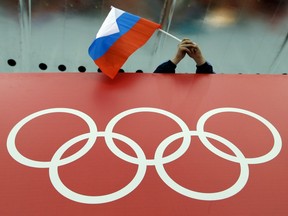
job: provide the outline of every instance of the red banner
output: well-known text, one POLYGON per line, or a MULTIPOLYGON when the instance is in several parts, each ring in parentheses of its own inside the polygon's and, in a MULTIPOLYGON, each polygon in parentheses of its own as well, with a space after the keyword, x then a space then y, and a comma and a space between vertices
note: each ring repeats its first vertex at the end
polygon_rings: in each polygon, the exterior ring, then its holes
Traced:
POLYGON ((149 215, 214 216, 224 215, 243 216, 255 215, 268 216, 286 216, 288 212, 286 202, 288 198, 288 151, 287 144, 288 94, 287 75, 222 75, 128 74, 119 74, 113 81, 102 74, 91 73, 35 74, 0 74, 1 103, 0 114, 0 167, 2 171, 0 181, 0 215, 36 215, 106 215, 145 216, 149 215))

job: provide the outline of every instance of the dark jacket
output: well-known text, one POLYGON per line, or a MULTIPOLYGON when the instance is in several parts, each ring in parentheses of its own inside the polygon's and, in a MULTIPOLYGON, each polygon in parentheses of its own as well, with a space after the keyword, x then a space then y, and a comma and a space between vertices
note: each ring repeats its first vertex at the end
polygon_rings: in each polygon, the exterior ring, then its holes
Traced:
MULTIPOLYGON (((170 59, 169 61, 165 62, 158 66, 154 72, 155 73, 175 73, 176 67, 176 66, 170 59)), ((214 73, 212 65, 207 62, 206 61, 203 65, 197 66, 196 67, 196 73, 199 74, 215 74, 215 71, 214 73)))

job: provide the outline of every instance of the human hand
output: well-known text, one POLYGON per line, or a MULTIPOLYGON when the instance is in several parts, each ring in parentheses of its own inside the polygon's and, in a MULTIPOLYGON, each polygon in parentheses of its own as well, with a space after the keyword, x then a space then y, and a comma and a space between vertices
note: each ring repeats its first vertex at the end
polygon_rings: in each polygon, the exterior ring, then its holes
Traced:
POLYGON ((185 57, 186 53, 195 61, 197 65, 201 65, 205 63, 206 61, 202 54, 200 49, 197 44, 191 41, 190 39, 184 38, 178 46, 178 48, 177 52, 175 56, 171 61, 176 65, 185 57))
POLYGON ((189 45, 189 52, 186 53, 190 56, 188 57, 191 57, 195 61, 198 66, 199 66, 205 63, 206 61, 202 54, 202 53, 198 45, 195 43, 189 40, 190 42, 188 43, 192 45, 189 45))
POLYGON ((186 53, 190 53, 191 51, 190 49, 192 48, 193 44, 191 40, 185 38, 185 39, 182 40, 180 44, 178 44, 178 48, 177 52, 175 56, 171 61, 176 65, 185 57, 186 53))

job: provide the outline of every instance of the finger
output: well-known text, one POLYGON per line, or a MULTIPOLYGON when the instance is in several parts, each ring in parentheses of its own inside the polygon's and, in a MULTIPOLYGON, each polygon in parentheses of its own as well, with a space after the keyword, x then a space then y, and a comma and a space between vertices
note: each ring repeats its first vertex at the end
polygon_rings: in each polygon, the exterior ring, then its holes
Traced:
POLYGON ((195 45, 188 43, 190 44, 181 44, 180 47, 184 47, 189 49, 196 48, 198 47, 193 46, 195 45))
POLYGON ((191 46, 190 49, 194 54, 199 53, 200 53, 200 50, 198 46, 191 46))
POLYGON ((196 54, 198 52, 200 52, 199 48, 194 46, 193 46, 189 47, 189 48, 191 52, 191 53, 196 54))
POLYGON ((188 41, 188 43, 192 41, 189 39, 184 39, 180 42, 183 43, 187 43, 188 41))
POLYGON ((187 49, 186 52, 188 55, 192 55, 192 53, 190 49, 187 49))
POLYGON ((182 47, 181 50, 182 51, 186 53, 191 54, 191 50, 190 49, 186 47, 182 47))
POLYGON ((185 40, 180 43, 182 44, 193 44, 193 42, 189 40, 185 40))
POLYGON ((198 48, 198 44, 197 44, 193 42, 191 44, 194 46, 192 47, 198 48))
POLYGON ((184 38, 181 42, 181 43, 185 44, 189 44, 187 43, 192 44, 193 44, 197 46, 197 44, 191 40, 187 38, 184 38))

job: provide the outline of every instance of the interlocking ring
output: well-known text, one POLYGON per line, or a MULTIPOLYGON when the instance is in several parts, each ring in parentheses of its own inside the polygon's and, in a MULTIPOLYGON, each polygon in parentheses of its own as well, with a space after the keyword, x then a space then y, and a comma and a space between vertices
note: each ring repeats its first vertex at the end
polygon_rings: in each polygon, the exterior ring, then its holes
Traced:
POLYGON ((8 152, 16 161, 26 166, 37 168, 49 168, 49 174, 51 182, 55 189, 65 197, 76 202, 91 204, 100 204, 114 201, 127 195, 133 191, 142 181, 146 172, 147 166, 155 166, 156 170, 158 174, 165 184, 178 193, 193 199, 204 200, 221 200, 233 196, 242 190, 245 186, 249 177, 249 164, 258 164, 268 162, 277 156, 281 150, 282 146, 281 136, 277 130, 270 122, 259 115, 243 109, 235 108, 220 108, 211 110, 202 115, 197 123, 197 131, 190 130, 183 120, 172 113, 162 109, 147 107, 141 107, 127 110, 115 116, 107 125, 105 131, 98 131, 95 122, 86 114, 77 110, 68 108, 53 108, 40 111, 32 114, 24 118, 13 127, 8 136, 7 143, 8 152), (114 155, 127 162, 138 165, 137 171, 134 177, 126 186, 119 190, 109 194, 98 196, 90 196, 77 193, 68 188, 60 179, 58 171, 58 167, 68 164, 77 160, 86 154, 92 148, 96 141, 97 137, 104 137, 107 146, 114 155), (163 165, 169 163, 179 158, 186 152, 190 145, 192 136, 198 136, 205 147, 218 156, 232 162, 239 163, 240 167, 240 175, 236 182, 228 189, 218 192, 207 193, 194 191, 186 188, 177 183, 169 176, 163 165), (55 153, 50 161, 36 161, 23 156, 18 150, 16 146, 16 138, 19 131, 26 123, 40 116, 52 113, 68 113, 78 116, 86 122, 90 131, 86 133, 73 138, 62 145, 55 153), (232 143, 226 139, 213 133, 204 131, 204 126, 207 120, 212 116, 224 112, 234 112, 243 114, 255 118, 266 126, 272 134, 274 139, 274 144, 272 149, 265 155, 255 158, 246 158, 240 150, 232 143), (144 112, 155 113, 163 115, 173 120, 178 124, 182 131, 171 135, 163 140, 158 146, 153 159, 147 159, 145 154, 140 146, 134 141, 125 135, 113 132, 114 127, 120 120, 126 116, 144 112), (80 141, 88 139, 86 143, 79 151, 68 157, 62 159, 63 154, 72 146, 80 141), (120 150, 112 139, 117 139, 128 145, 135 153, 137 157, 133 157, 120 150), (182 143, 178 149, 170 155, 162 157, 167 147, 176 140, 182 138, 182 143), (221 151, 211 144, 207 138, 213 139, 222 143, 232 151, 235 155, 230 155, 221 151))
POLYGON ((168 117, 176 122, 180 127, 184 133, 183 140, 182 144, 179 149, 174 152, 173 154, 169 155, 164 158, 160 158, 163 163, 168 163, 178 158, 183 154, 184 154, 189 147, 191 141, 191 137, 189 134, 189 129, 185 122, 177 116, 167 111, 161 109, 145 107, 146 108, 136 108, 125 111, 115 116, 108 124, 105 130, 106 135, 105 138, 106 143, 109 148, 115 155, 124 160, 131 163, 138 164, 143 163, 147 165, 155 165, 155 162, 156 163, 154 159, 146 159, 145 161, 141 161, 140 162, 138 158, 133 158, 120 150, 116 145, 113 140, 112 136, 108 136, 113 132, 114 127, 116 124, 118 122, 123 118, 127 116, 132 114, 139 113, 148 112, 161 114, 168 117))
MULTIPOLYGON (((26 117, 16 124, 13 128, 9 134, 7 141, 7 145, 8 151, 13 158, 20 163, 24 165, 36 168, 49 168, 51 164, 51 161, 37 161, 27 158, 20 153, 16 147, 16 137, 19 131, 25 124, 34 119, 40 116, 53 113, 67 113, 72 114, 81 118, 86 122, 89 128, 90 132, 88 137, 83 139, 83 140, 88 138, 87 143, 83 147, 83 148, 74 154, 68 157, 61 160, 59 166, 68 164, 78 159, 87 153, 93 146, 96 140, 97 136, 97 127, 92 119, 86 114, 80 111, 74 109, 66 108, 51 108, 34 113, 26 117)), ((80 137, 84 137, 89 134, 80 135, 80 137)))
POLYGON ((270 122, 259 115, 249 111, 242 109, 236 108, 232 108, 226 107, 228 108, 220 108, 211 110, 202 115, 198 121, 197 126, 197 130, 199 133, 199 137, 203 144, 212 152, 220 157, 233 162, 239 162, 237 157, 233 156, 221 151, 212 145, 203 133, 204 131, 204 126, 206 121, 212 116, 219 113, 228 112, 241 113, 252 117, 256 119, 262 123, 269 129, 272 134, 274 139, 274 143, 273 147, 268 154, 255 158, 246 158, 246 161, 250 164, 258 164, 267 162, 271 160, 277 156, 281 150, 282 146, 282 142, 281 137, 278 131, 277 130, 270 122))

